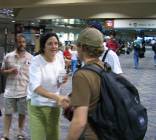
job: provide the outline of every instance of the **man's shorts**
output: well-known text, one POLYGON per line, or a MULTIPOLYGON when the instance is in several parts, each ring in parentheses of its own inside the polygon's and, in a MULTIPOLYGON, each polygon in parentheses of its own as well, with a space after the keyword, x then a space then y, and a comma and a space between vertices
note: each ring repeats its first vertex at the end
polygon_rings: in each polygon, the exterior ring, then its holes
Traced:
POLYGON ((10 114, 17 112, 20 114, 25 115, 27 110, 27 108, 26 97, 21 97, 23 98, 4 98, 4 109, 5 109, 4 113, 9 115, 10 114))

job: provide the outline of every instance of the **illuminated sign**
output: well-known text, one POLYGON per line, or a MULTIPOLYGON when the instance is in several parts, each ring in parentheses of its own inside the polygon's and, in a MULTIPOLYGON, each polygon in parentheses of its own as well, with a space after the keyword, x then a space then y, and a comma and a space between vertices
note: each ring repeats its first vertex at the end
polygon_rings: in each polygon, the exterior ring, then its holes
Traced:
POLYGON ((119 19, 115 20, 114 21, 114 28, 156 28, 156 20, 154 19, 137 19, 135 20, 131 19, 133 20, 129 19, 126 20, 122 19, 117 20, 119 19))

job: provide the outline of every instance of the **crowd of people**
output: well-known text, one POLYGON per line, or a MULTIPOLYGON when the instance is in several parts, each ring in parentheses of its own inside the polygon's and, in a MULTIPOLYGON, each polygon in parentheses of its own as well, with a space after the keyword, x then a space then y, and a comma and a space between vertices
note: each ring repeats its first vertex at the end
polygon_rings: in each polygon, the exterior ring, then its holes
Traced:
MULTIPOLYGON (((88 72, 81 70, 77 71, 78 67, 94 63, 104 68, 104 62, 109 65, 114 73, 119 74, 123 73, 117 53, 119 48, 114 38, 114 34, 111 35, 110 39, 106 42, 103 36, 100 25, 91 24, 81 32, 77 40, 77 43, 66 46, 63 53, 58 53, 59 45, 59 39, 56 33, 47 33, 42 35, 40 39, 40 52, 35 56, 33 56, 26 51, 26 38, 21 34, 16 35, 16 49, 5 56, 3 62, 1 69, 1 73, 7 76, 5 92, 4 93, 4 124, 3 135, 0 140, 9 140, 9 132, 11 124, 12 116, 17 111, 19 115, 18 123, 19 123, 18 135, 17 136, 18 140, 24 140, 23 130, 25 121, 25 116, 28 109, 29 121, 31 140, 59 140, 60 107, 66 108, 70 105, 74 107, 74 112, 66 140, 98 140, 98 139, 93 129, 88 122, 87 117, 95 107, 99 98, 100 88, 100 79, 98 75, 92 72, 88 72), (67 82, 68 78, 67 73, 71 73, 73 77, 72 84, 72 88, 71 97, 60 95, 60 88, 67 82)), ((137 53, 137 49, 134 49, 134 62, 136 69, 138 66, 137 53)), ((156 51, 155 53, 154 59, 156 65, 156 51)), ((134 47, 136 42, 136 48, 138 42, 134 40, 134 47)), ((156 43, 152 43, 154 47, 156 43)))

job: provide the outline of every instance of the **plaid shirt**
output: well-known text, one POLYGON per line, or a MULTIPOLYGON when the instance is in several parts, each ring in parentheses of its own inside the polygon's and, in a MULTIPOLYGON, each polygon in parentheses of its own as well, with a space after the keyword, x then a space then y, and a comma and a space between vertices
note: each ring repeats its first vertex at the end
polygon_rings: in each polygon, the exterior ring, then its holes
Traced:
POLYGON ((5 90, 4 97, 9 98, 19 98, 27 96, 26 91, 29 78, 28 74, 30 62, 31 62, 32 55, 31 54, 27 52, 21 57, 15 52, 17 51, 13 51, 13 52, 8 53, 4 58, 2 65, 2 69, 5 70, 15 67, 18 67, 18 74, 9 74, 7 75, 6 86, 5 90))

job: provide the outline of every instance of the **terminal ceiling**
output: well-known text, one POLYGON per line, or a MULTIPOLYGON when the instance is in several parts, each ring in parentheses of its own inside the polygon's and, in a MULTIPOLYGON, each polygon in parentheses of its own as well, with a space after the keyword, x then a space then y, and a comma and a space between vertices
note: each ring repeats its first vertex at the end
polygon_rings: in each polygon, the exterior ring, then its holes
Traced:
POLYGON ((156 18, 156 0, 0 0, 0 8, 14 8, 15 12, 15 19, 18 20, 42 19, 63 18, 156 18))

